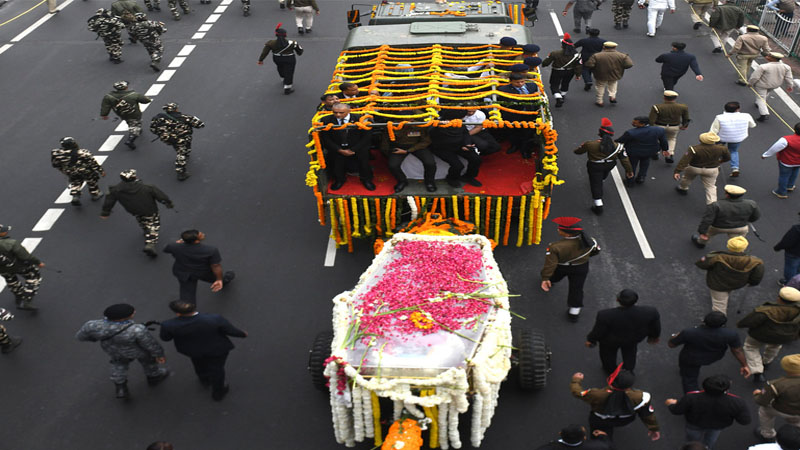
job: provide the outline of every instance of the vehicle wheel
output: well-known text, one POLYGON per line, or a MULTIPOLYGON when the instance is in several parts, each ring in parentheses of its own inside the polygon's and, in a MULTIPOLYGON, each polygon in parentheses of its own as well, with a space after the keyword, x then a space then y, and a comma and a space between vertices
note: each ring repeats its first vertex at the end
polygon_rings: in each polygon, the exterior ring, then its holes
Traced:
POLYGON ((324 331, 317 334, 309 352, 308 369, 311 376, 311 380, 314 387, 322 391, 328 391, 327 383, 328 379, 323 375, 324 369, 323 365, 325 361, 331 354, 331 346, 333 335, 333 331, 324 331))
POLYGON ((539 330, 524 329, 519 334, 519 340, 515 345, 518 349, 519 386, 524 390, 533 390, 545 388, 547 381, 547 375, 550 369, 550 352, 546 344, 544 336, 539 330))

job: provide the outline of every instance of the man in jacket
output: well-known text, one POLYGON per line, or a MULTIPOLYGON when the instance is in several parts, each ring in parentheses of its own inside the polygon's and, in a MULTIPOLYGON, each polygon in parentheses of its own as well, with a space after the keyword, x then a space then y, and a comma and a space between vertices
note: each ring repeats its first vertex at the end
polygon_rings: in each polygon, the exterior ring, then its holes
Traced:
POLYGON ((767 151, 762 154, 762 160, 775 154, 778 161, 779 175, 777 189, 772 191, 775 196, 781 199, 788 199, 788 193, 794 191, 797 177, 800 172, 800 122, 794 125, 795 134, 784 136, 776 141, 767 151))
POLYGON ((719 172, 719 164, 730 160, 730 153, 726 147, 718 144, 720 138, 714 132, 707 132, 699 136, 700 143, 690 147, 686 153, 680 160, 674 171, 673 178, 681 183, 675 188, 679 194, 686 195, 692 182, 698 175, 701 179, 705 189, 705 195, 706 205, 717 201, 717 193, 716 182, 719 172))
POLYGON ((729 238, 736 236, 746 236, 749 229, 747 224, 757 221, 760 217, 760 211, 755 201, 741 198, 747 191, 739 186, 729 184, 724 186, 726 198, 719 200, 708 205, 698 227, 698 233, 692 235, 691 239, 698 248, 704 248, 709 239, 718 234, 727 234, 729 238))
POLYGON ((150 68, 156 72, 160 72, 159 64, 164 53, 164 47, 160 36, 168 31, 164 23, 159 21, 148 20, 145 13, 137 13, 135 16, 136 21, 130 28, 130 32, 141 42, 151 58, 150 68))
POLYGON ((160 338, 165 341, 175 340, 176 350, 191 359, 195 371, 201 383, 212 388, 212 398, 216 401, 222 400, 229 390, 229 386, 225 382, 225 364, 228 354, 234 347, 228 336, 238 337, 242 338, 247 337, 247 333, 235 327, 225 318, 216 314, 203 314, 196 312, 196 304, 180 301, 171 301, 169 307, 178 317, 161 322, 160 338))
POLYGON ((645 182, 651 159, 658 159, 658 154, 660 150, 665 157, 669 155, 669 148, 664 129, 659 127, 650 126, 648 117, 644 116, 638 116, 633 119, 631 124, 633 127, 625 132, 616 142, 624 144, 636 179, 628 178, 625 182, 628 187, 633 187, 635 183, 642 184, 645 182))
POLYGON ((390 172, 394 177, 396 181, 394 189, 396 193, 400 192, 408 186, 408 179, 401 167, 404 160, 409 154, 413 155, 422 163, 424 171, 424 184, 428 192, 434 192, 438 189, 435 182, 436 168, 435 158, 429 148, 431 144, 428 128, 407 125, 399 130, 394 131, 394 142, 390 138, 387 130, 381 134, 381 151, 387 158, 387 165, 390 172))
POLYGON ((600 107, 604 106, 603 99, 607 87, 610 103, 617 103, 617 94, 618 82, 623 76, 625 70, 633 67, 633 62, 629 55, 616 51, 618 44, 610 41, 603 42, 603 50, 592 55, 589 60, 584 62, 584 66, 592 70, 595 78, 596 99, 595 104, 600 107))
POLYGON ((745 250, 749 244, 746 238, 738 236, 729 239, 727 243, 727 251, 713 252, 703 257, 694 264, 698 267, 706 271, 706 282, 710 292, 712 306, 712 310, 727 314, 727 308, 729 296, 732 291, 747 286, 757 286, 764 277, 764 263, 760 258, 746 254, 745 250))
POLYGON ((681 42, 673 42, 671 51, 668 53, 664 53, 658 56, 655 61, 662 64, 661 69, 661 77, 663 84, 665 90, 673 90, 679 79, 691 68, 694 73, 697 81, 703 81, 703 75, 702 75, 695 55, 688 53, 684 51, 686 44, 681 42))
POLYGON ((687 104, 677 103, 678 93, 672 90, 665 90, 663 94, 664 103, 652 105, 648 118, 650 123, 665 130, 665 137, 668 143, 669 149, 668 148, 669 156, 665 156, 665 162, 669 164, 674 162, 673 158, 679 131, 687 129, 690 121, 689 114, 689 110, 687 104))
POLYGON ((601 310, 597 314, 594 326, 587 336, 585 346, 591 348, 599 344, 600 359, 604 370, 607 374, 611 374, 617 367, 617 352, 621 351, 625 370, 634 371, 636 363, 637 345, 646 338, 649 344, 658 344, 661 330, 660 315, 656 308, 651 306, 637 306, 638 295, 634 290, 624 289, 616 296, 619 307, 601 310))
POLYGON ((135 14, 144 12, 139 4, 134 0, 117 0, 110 4, 111 13, 115 16, 121 19, 128 29, 129 35, 129 40, 134 45, 137 41, 132 32, 131 27, 135 22, 135 14))
POLYGON ((776 417, 781 417, 789 424, 795 427, 800 427, 800 354, 785 355, 781 360, 781 367, 786 372, 786 376, 774 380, 770 380, 763 389, 754 390, 754 400, 759 406, 758 416, 759 420, 759 427, 756 431, 757 435, 764 440, 771 440, 776 438, 776 432, 774 426, 776 417))
POLYGON ((157 257, 156 245, 160 228, 160 218, 156 202, 162 203, 168 208, 173 208, 173 204, 167 195, 155 186, 143 184, 137 177, 136 170, 130 169, 120 173, 121 182, 116 185, 110 187, 102 208, 101 218, 106 219, 118 200, 126 210, 134 216, 144 233, 145 239, 144 253, 151 257, 157 257))
POLYGON ((737 38, 731 52, 731 56, 735 56, 735 61, 738 77, 736 83, 743 86, 747 86, 748 74, 753 61, 759 56, 768 54, 770 50, 769 43, 769 39, 765 36, 760 34, 760 28, 756 25, 751 25, 746 26, 747 32, 737 38))
POLYGON ((87 321, 77 332, 76 338, 80 341, 100 342, 100 346, 111 358, 111 379, 116 387, 116 398, 126 399, 130 396, 127 384, 127 373, 130 362, 138 360, 145 372, 149 385, 156 385, 169 376, 169 371, 158 366, 166 361, 163 349, 156 339, 151 335, 146 326, 132 321, 135 311, 134 307, 128 304, 114 304, 104 310, 104 319, 87 321))
POLYGON ((714 375, 703 380, 703 391, 688 392, 679 400, 673 398, 667 399, 665 403, 672 414, 685 416, 686 422, 685 429, 686 441, 699 441, 704 443, 708 449, 712 450, 722 430, 732 425, 734 421, 742 425, 749 425, 752 419, 746 403, 739 397, 728 392, 732 381, 725 375, 714 375))
POLYGON ((8 234, 11 230, 11 226, 0 224, 0 274, 15 297, 17 309, 34 311, 39 309, 32 305, 32 301, 38 290, 42 279, 39 269, 46 265, 29 252, 16 240, 10 238, 8 234), (24 284, 20 280, 18 276, 22 277, 24 284))
POLYGON ((766 102, 767 96, 773 91, 784 85, 787 92, 792 92, 793 88, 793 80, 791 68, 782 62, 783 54, 776 52, 771 52, 766 57, 767 63, 761 64, 756 68, 750 76, 748 83, 756 92, 756 104, 758 107, 760 116, 757 120, 761 122, 767 120, 770 113, 766 102))
POLYGON ((190 154, 194 128, 202 128, 206 125, 198 117, 180 113, 178 103, 168 103, 161 108, 165 111, 158 114, 151 120, 150 131, 157 135, 162 142, 172 146, 176 153, 175 168, 178 181, 185 181, 190 175, 187 171, 186 167, 190 154))
POLYGON ((699 390, 698 379, 701 366, 709 365, 722 359, 728 349, 741 366, 740 373, 745 377, 750 377, 750 372, 743 352, 741 338, 736 330, 726 328, 727 318, 724 314, 718 311, 712 311, 705 316, 702 324, 698 326, 687 328, 671 336, 668 342, 670 348, 682 346, 679 356, 679 368, 684 394, 699 390))
POLYGON ((715 45, 712 53, 722 53, 723 44, 733 31, 743 27, 745 20, 745 14, 743 10, 737 6, 723 3, 715 7, 710 16, 709 25, 716 32, 711 34, 711 38, 715 45))
POLYGON ((779 242, 773 248, 775 252, 784 250, 784 269, 783 276, 779 281, 779 285, 784 285, 796 275, 800 272, 800 224, 795 224, 787 231, 779 242))
POLYGON ((741 144, 748 136, 748 129, 756 126, 755 122, 750 114, 740 112, 740 106, 739 102, 729 102, 725 104, 723 113, 716 116, 711 126, 709 131, 717 134, 720 138, 719 145, 726 145, 730 153, 731 172, 730 177, 738 177, 740 172, 739 157, 738 150, 741 144))
POLYGON ((116 65, 124 61, 121 59, 123 42, 121 36, 122 29, 125 29, 125 23, 118 17, 112 15, 110 10, 101 8, 97 10, 96 14, 89 19, 87 25, 89 30, 96 33, 103 41, 107 52, 108 52, 110 61, 116 65))
POLYGON ((315 14, 319 15, 320 11, 318 6, 316 0, 288 0, 287 6, 289 10, 294 10, 297 29, 299 34, 311 33, 315 14))
POLYGON ((107 120, 109 112, 113 110, 118 117, 126 122, 129 134, 125 144, 132 150, 136 148, 134 141, 140 136, 142 128, 142 114, 139 104, 143 104, 150 103, 152 100, 145 96, 134 91, 128 89, 128 81, 119 81, 113 84, 114 90, 105 95, 102 100, 100 115, 102 120, 107 120))
MULTIPOLYGON (((748 328, 748 334, 744 343, 744 353, 755 383, 764 382, 764 371, 776 357, 783 344, 787 344, 797 340, 800 332, 800 308, 797 303, 800 299, 800 291, 790 287, 784 287, 780 289, 778 298, 776 302, 768 302, 756 308, 737 323, 737 328, 748 328), (764 347, 763 357, 760 351, 764 347)), ((770 433, 762 433, 769 438, 770 433)))
POLYGON ((646 0, 637 0, 640 9, 647 8, 647 31, 646 35, 649 37, 654 37, 658 28, 662 25, 663 17, 668 9, 672 15, 675 13, 675 0, 649 0, 645 6, 646 0))
POLYGON ((584 142, 581 146, 574 150, 575 154, 587 154, 587 170, 593 204, 591 208, 595 214, 600 215, 603 211, 603 184, 608 175, 616 166, 617 160, 621 163, 625 171, 626 179, 630 179, 634 176, 631 164, 622 144, 613 143, 612 137, 614 133, 613 124, 609 119, 604 117, 601 121, 601 126, 598 131, 599 139, 584 142))
POLYGON ((105 172, 97 161, 87 149, 81 149, 73 137, 63 137, 60 142, 60 148, 51 150, 51 162, 52 166, 68 177, 70 194, 72 198, 71 204, 75 206, 81 206, 80 198, 82 186, 86 183, 93 202, 102 198, 102 193, 98 184, 100 177, 105 176, 105 172))
POLYGON ((576 424, 572 424, 560 430, 559 439, 539 447, 535 450, 556 450, 560 449, 565 450, 569 449, 592 450, 614 450, 613 442, 609 439, 606 433, 600 430, 596 430, 592 433, 591 438, 587 439, 587 432, 584 426, 576 424))
POLYGON ((358 166, 359 178, 366 189, 372 191, 376 189, 373 181, 373 173, 369 163, 369 156, 370 134, 356 127, 355 123, 359 122, 362 116, 350 113, 350 105, 343 103, 337 103, 332 106, 333 114, 325 117, 321 121, 323 125, 332 125, 332 129, 328 129, 320 133, 321 143, 326 152, 326 162, 331 166, 334 177, 330 190, 339 190, 346 182, 348 161, 355 160, 358 166))
POLYGON ((211 283, 211 292, 218 292, 235 278, 235 273, 231 271, 223 272, 221 264, 221 258, 218 248, 201 243, 205 238, 205 233, 193 229, 181 232, 181 238, 178 242, 169 244, 165 247, 164 252, 172 255, 175 259, 172 270, 180 285, 179 296, 180 300, 189 303, 196 303, 196 293, 198 279, 211 283))
MULTIPOLYGON (((575 44, 576 49, 580 48, 581 55, 580 59, 581 65, 590 59, 592 55, 601 51, 606 40, 599 37, 600 30, 596 28, 590 28, 588 32, 589 36, 578 40, 575 44)), ((584 91, 589 91, 593 85, 593 81, 591 69, 582 65, 581 74, 583 78, 584 86, 584 91)))

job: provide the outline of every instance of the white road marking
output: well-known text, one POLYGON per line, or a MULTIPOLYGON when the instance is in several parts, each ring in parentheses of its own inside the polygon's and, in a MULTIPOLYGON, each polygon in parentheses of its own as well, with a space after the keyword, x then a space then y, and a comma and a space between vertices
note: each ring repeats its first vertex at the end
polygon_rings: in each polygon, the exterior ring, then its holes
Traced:
POLYGON ((35 22, 30 26, 9 41, 10 43, 14 43, 18 42, 54 16, 54 14, 47 14, 35 22))
POLYGON ((333 238, 329 238, 324 262, 324 267, 333 267, 335 262, 336 250, 336 243, 333 238))
POLYGON ((44 214, 36 224, 31 231, 47 231, 51 229, 54 224, 64 211, 64 208, 49 208, 44 214))
POLYGON ((562 27, 559 22, 558 15, 555 11, 551 10, 550 15, 556 29, 558 36, 563 36, 564 34, 562 27))
POLYGON ((619 174, 616 168, 611 171, 614 182, 634 233, 636 237, 643 255, 644 259, 654 259, 655 257, 653 252, 647 240, 637 216, 627 192, 627 191, 623 184, 621 176, 619 174))
POLYGON ((124 120, 122 121, 121 121, 115 129, 114 131, 117 132, 124 132, 128 131, 128 127, 126 122, 124 120))
POLYGON ((224 12, 227 9, 228 5, 219 5, 214 11, 215 14, 220 14, 224 12))
POLYGON ((223 1, 219 4, 226 6, 231 4, 233 0, 221 0, 223 1))
POLYGON ((178 68, 185 62, 186 58, 187 57, 182 57, 176 56, 170 63, 168 67, 171 68, 178 68))
POLYGON ((70 203, 72 197, 70 193, 70 188, 68 187, 63 191, 55 201, 54 203, 57 204, 65 204, 70 203))
POLYGON ((213 24, 203 24, 198 28, 198 32, 206 32, 210 30, 213 26, 213 24))
POLYGON ((123 135, 110 135, 102 145, 100 146, 99 151, 104 152, 113 151, 115 148, 123 138, 123 135))
POLYGON ((206 23, 214 23, 221 17, 220 14, 212 14, 206 19, 206 23))
POLYGON ((199 32, 197 33, 196 33, 190 38, 194 40, 202 39, 205 35, 205 33, 199 32))
POLYGON ((0 292, 2 292, 6 285, 5 280, 1 278, 0 279, 0 292))
POLYGON ((185 44, 178 53, 177 56, 180 56, 185 57, 190 55, 194 49, 195 49, 196 45, 190 44, 185 44))
POLYGON ((144 95, 148 97, 155 96, 157 96, 165 86, 165 84, 154 83, 146 92, 144 95))
POLYGON ((33 253, 35 249, 39 244, 42 240, 42 238, 27 238, 23 239, 21 243, 20 243, 29 253, 33 253))
POLYGON ((172 69, 166 69, 162 71, 160 76, 158 77, 157 82, 166 82, 170 81, 172 77, 176 72, 176 70, 172 69))
POLYGON ((67 0, 64 2, 56 8, 56 9, 60 11, 73 2, 73 0, 67 0))
POLYGON ((150 103, 140 104, 140 111, 143 112, 152 104, 152 102, 150 103))
POLYGON ((9 49, 14 45, 12 44, 6 44, 1 47, 0 48, 0 54, 4 53, 4 52, 9 49))
POLYGON ((101 165, 102 165, 108 157, 107 155, 95 155, 94 158, 100 166, 101 165))

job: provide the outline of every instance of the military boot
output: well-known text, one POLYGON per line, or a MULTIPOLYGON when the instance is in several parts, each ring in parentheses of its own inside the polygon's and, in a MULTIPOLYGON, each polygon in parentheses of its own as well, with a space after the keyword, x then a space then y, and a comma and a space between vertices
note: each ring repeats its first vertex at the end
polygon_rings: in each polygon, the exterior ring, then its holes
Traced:
POLYGON ((162 381, 169 377, 171 373, 169 370, 164 370, 161 374, 154 377, 147 377, 147 381, 149 386, 154 386, 158 384, 162 381))
POLYGON ((154 258, 158 256, 155 243, 147 243, 144 247, 142 251, 146 254, 152 258, 154 258))
POLYGON ((184 171, 185 172, 179 172, 177 173, 177 177, 178 181, 183 181, 189 178, 190 176, 190 174, 184 171))
POLYGON ((104 194, 101 192, 100 192, 96 194, 97 195, 93 194, 91 196, 91 201, 97 201, 103 198, 104 194))
POLYGON ((160 12, 161 10, 160 5, 157 1, 153 6, 153 9, 160 12))
POLYGON ((117 384, 115 382, 116 392, 116 398, 121 399, 128 399, 130 396, 126 381, 125 382, 117 384))
POLYGON ((1 350, 0 350, 3 354, 7 354, 13 352, 15 348, 22 344, 22 339, 18 337, 8 336, 8 342, 0 346, 1 350))
POLYGON ((161 70, 159 64, 160 63, 156 61, 152 61, 150 65, 151 69, 155 72, 160 72, 161 70))
POLYGON ((32 297, 28 296, 23 296, 21 302, 20 300, 17 304, 17 308, 21 310, 32 311, 38 311, 38 307, 34 306, 32 303, 32 297))
POLYGON ((73 195, 70 203, 74 206, 81 206, 80 195, 73 195))

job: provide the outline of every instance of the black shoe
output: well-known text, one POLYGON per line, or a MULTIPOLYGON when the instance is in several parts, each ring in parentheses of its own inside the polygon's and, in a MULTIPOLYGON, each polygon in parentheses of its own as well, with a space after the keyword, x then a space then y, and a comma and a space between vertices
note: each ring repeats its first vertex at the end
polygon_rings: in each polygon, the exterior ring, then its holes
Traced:
POLYGON ((124 145, 128 146, 130 150, 135 150, 136 148, 135 141, 134 143, 135 139, 134 137, 129 137, 124 143, 124 145))
POLYGON ((104 194, 102 193, 100 193, 96 195, 91 195, 91 201, 97 201, 103 198, 104 194))
POLYGON ((183 9, 183 13, 186 15, 189 15, 191 11, 190 9, 183 9))
POLYGON ((624 183, 626 187, 631 188, 635 187, 635 186, 633 178, 627 178, 622 182, 624 183))
POLYGON ((697 30, 701 27, 702 23, 701 22, 697 22, 693 24, 693 30, 697 30))
POLYGON ((131 44, 136 44, 138 42, 135 38, 131 37, 129 37, 129 40, 131 44))
POLYGON ((506 154, 511 154, 517 151, 518 151, 518 149, 516 145, 512 145, 506 150, 506 154))
POLYGON ((756 121, 761 122, 763 122, 767 120, 769 116, 767 115, 760 115, 760 117, 756 119, 756 121))
POLYGON ((147 8, 148 11, 151 12, 153 11, 153 7, 150 5, 148 5, 147 8))
POLYGON ((153 258, 158 256, 155 243, 147 243, 142 250, 144 253, 153 258))
POLYGON ((568 311, 567 313, 567 320, 572 323, 574 323, 578 322, 579 318, 579 315, 577 314, 570 314, 568 311))
POLYGON ((425 183, 426 190, 429 192, 435 192, 437 189, 437 185, 434 183, 425 183))
POLYGON ((644 184, 646 180, 644 177, 636 177, 635 179, 635 183, 638 184, 644 184))
POLYGON ((123 62, 123 60, 119 58, 114 59, 113 57, 111 60, 111 62, 114 64, 119 64, 123 62))
POLYGON ((302 27, 298 27, 298 33, 302 35, 302 33, 303 35, 305 31, 304 30, 302 27))
POLYGON ((779 279, 777 282, 777 283, 780 287, 784 287, 785 286, 787 281, 784 279, 779 279))
POLYGON ((178 181, 184 181, 190 177, 190 174, 186 172, 179 172, 178 171, 177 176, 178 181))
POLYGON ((155 11, 161 11, 160 5, 154 5, 154 7, 153 7, 155 11))
POLYGON ((461 187, 461 182, 456 179, 446 178, 446 182, 452 187, 457 188, 461 187))
POLYGON ((164 370, 164 372, 159 375, 155 377, 147 377, 147 381, 148 385, 153 386, 154 386, 158 384, 162 381, 169 377, 171 373, 169 370, 164 370))
POLYGON ((73 197, 72 195, 71 205, 76 206, 81 206, 80 196, 78 195, 74 195, 73 197))
POLYGON ((672 156, 668 156, 666 157, 665 158, 665 163, 670 164, 674 163, 674 160, 672 156))
POLYGON ((463 176, 458 179, 472 186, 478 187, 482 187, 482 183, 473 177, 472 177, 463 176))
POLYGON ((695 246, 702 249, 706 247, 706 245, 704 242, 700 242, 699 238, 699 234, 694 234, 690 237, 695 246))
POLYGON ((560 107, 563 106, 564 102, 563 98, 557 98, 556 101, 556 107, 560 107))
POLYGON ((592 205, 591 209, 593 213, 599 216, 600 215, 602 215, 603 211, 603 206, 601 205, 592 205))
POLYGON ((342 181, 337 180, 333 182, 329 189, 333 191, 338 190, 343 186, 344 182, 342 181))
POLYGON ((175 21, 180 21, 181 19, 180 20, 180 15, 174 15, 173 18, 175 21))
POLYGON ((619 30, 623 29, 622 28, 620 23, 615 23, 614 25, 614 29, 619 30))
POLYGON ((681 189, 680 187, 676 186, 675 189, 680 195, 687 196, 688 194, 688 190, 681 189))
POLYGON ((623 28, 627 29, 629 26, 627 21, 623 21, 622 25, 623 27, 623 28))
POLYGON ((289 95, 294 92, 294 89, 292 88, 284 88, 284 93, 285 95, 289 95))
POLYGON ((745 81, 741 80, 738 80, 737 79, 736 84, 743 86, 747 86, 747 83, 745 81))
POLYGON ((115 384, 116 388, 116 398, 121 399, 128 399, 130 396, 127 386, 127 383, 122 383, 120 384, 115 384))
POLYGON ((215 401, 221 401, 229 391, 229 385, 225 385, 222 390, 212 392, 212 399, 215 401))
POLYGON ((362 184, 365 188, 366 189, 370 191, 374 191, 376 188, 375 184, 372 181, 368 180, 361 180, 362 184))
POLYGON ((152 62, 150 65, 151 69, 155 72, 160 72, 161 70, 157 62, 152 62))
POLYGON ((722 53, 722 49, 721 47, 717 47, 712 50, 712 53, 722 53))
POLYGON ((222 278, 223 284, 223 288, 228 284, 230 284, 235 278, 235 272, 231 271, 226 271, 223 275, 223 280, 222 278))
POLYGON ((281 3, 280 5, 280 9, 284 9, 286 8, 285 4, 281 3))
POLYGON ((32 305, 32 299, 30 298, 25 297, 21 302, 17 303, 17 309, 21 310, 30 311, 38 311, 38 308, 32 305))
POLYGON ((250 12, 249 11, 245 11, 244 10, 243 15, 246 17, 250 15, 250 12))
POLYGON ((306 27, 305 32, 310 34, 312 31, 312 29, 311 28, 307 28, 306 27))
POLYGON ((609 102, 613 104, 616 104, 618 99, 614 98, 609 97, 609 102))
POLYGON ((584 91, 588 91, 591 90, 593 83, 585 83, 584 87, 584 91))
POLYGON ((408 182, 406 181, 399 181, 394 187, 394 192, 397 193, 402 191, 408 186, 408 182))
POLYGON ((0 352, 3 354, 7 354, 13 352, 15 348, 22 344, 22 339, 17 337, 8 336, 9 342, 6 344, 2 345, 0 352))

